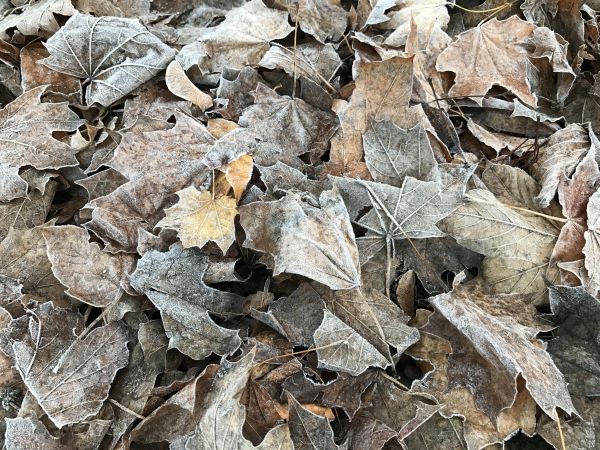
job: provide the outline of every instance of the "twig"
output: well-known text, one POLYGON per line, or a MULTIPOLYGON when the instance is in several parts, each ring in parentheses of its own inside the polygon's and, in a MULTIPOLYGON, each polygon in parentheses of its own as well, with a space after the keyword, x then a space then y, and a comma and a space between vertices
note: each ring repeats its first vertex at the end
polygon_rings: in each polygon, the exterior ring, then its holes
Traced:
POLYGON ((117 401, 113 399, 109 399, 109 402, 116 406, 125 412, 139 419, 144 420, 146 419, 146 417, 139 414, 123 405, 117 401))

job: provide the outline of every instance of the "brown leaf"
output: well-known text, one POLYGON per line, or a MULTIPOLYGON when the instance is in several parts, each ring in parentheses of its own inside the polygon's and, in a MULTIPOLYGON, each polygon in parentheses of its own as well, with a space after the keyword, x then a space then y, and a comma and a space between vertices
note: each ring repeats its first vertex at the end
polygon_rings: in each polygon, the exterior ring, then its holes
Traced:
POLYGON ((135 250, 137 243, 138 229, 151 229, 159 220, 158 214, 168 198, 179 190, 191 184, 192 180, 201 180, 203 176, 208 176, 208 169, 200 161, 214 140, 204 126, 190 117, 176 113, 177 123, 173 129, 148 132, 128 132, 117 149, 109 165, 130 180, 108 195, 94 200, 87 205, 93 209, 91 221, 87 223, 86 227, 99 235, 108 244, 108 249, 123 249, 130 252, 135 250), (147 149, 152 149, 152 158, 148 159, 146 155, 147 149))
POLYGON ((323 192, 319 199, 321 209, 309 205, 292 196, 275 202, 258 202, 240 207, 240 222, 246 233, 245 246, 271 254, 275 257, 274 276, 284 272, 299 274, 323 283, 333 289, 349 289, 360 285, 360 271, 354 235, 347 212, 337 190, 323 192), (306 260, 312 261, 310 265, 305 264, 306 260))
POLYGON ((39 306, 31 318, 24 316, 11 323, 12 350, 14 354, 14 362, 24 382, 54 424, 59 428, 71 423, 77 423, 97 413, 108 395, 109 388, 116 372, 127 364, 128 355, 125 325, 116 322, 94 329, 83 338, 76 336, 83 331, 83 316, 56 307, 50 302, 39 306), (21 324, 27 324, 28 328, 21 329, 21 324))
POLYGON ((338 0, 299 0, 296 7, 292 6, 288 7, 293 21, 297 21, 302 31, 315 37, 319 42, 324 43, 328 39, 334 41, 338 41, 346 29, 347 23, 347 13, 340 5, 338 0))
MULTIPOLYGON (((508 19, 500 21, 494 18, 478 26, 459 35, 458 39, 439 55, 436 65, 438 71, 451 71, 456 74, 455 83, 447 94, 451 96, 485 96, 495 83, 509 90, 525 103, 533 106, 537 106, 537 97, 532 92, 527 76, 528 55, 526 46, 533 33, 535 26, 513 15, 508 19)), ((481 105, 482 98, 475 99, 481 105)))
POLYGON ((225 168, 225 177, 233 189, 236 201, 239 202, 251 178, 254 165, 253 158, 249 155, 242 155, 240 158, 228 164, 225 168))
POLYGON ((18 13, 10 14, 4 17, 0 22, 0 38, 5 39, 9 38, 6 31, 14 27, 23 35, 49 35, 59 30, 59 25, 54 15, 70 16, 76 13, 70 0, 42 0, 25 4, 26 8, 18 13))
POLYGON ((164 44, 135 19, 111 17, 96 17, 76 12, 59 31, 50 38, 45 44, 50 56, 39 62, 54 70, 84 80, 90 80, 84 94, 88 105, 95 103, 107 107, 129 93, 164 69, 175 54, 175 50, 164 44))
POLYGON ((48 257, 52 265, 52 271, 57 279, 67 288, 66 293, 75 298, 96 307, 105 307, 119 300, 125 290, 132 291, 128 284, 128 276, 134 269, 136 260, 133 256, 124 254, 112 255, 102 251, 97 243, 89 242, 89 234, 85 229, 73 226, 64 226, 60 227, 47 227, 40 229, 46 242, 48 257))

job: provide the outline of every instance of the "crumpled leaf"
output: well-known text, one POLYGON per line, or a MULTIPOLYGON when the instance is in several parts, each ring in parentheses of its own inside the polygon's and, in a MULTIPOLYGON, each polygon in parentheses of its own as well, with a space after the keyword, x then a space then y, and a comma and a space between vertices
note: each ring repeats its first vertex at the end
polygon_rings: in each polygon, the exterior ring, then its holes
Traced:
POLYGON ((535 165, 533 174, 541 186, 537 199, 541 207, 547 207, 555 195, 562 176, 570 178, 577 166, 591 149, 597 154, 600 150, 596 145, 597 139, 591 137, 593 133, 586 131, 581 125, 571 124, 564 128, 554 133, 540 152, 539 158, 535 165))
MULTIPOLYGON (((557 417, 557 407, 570 414, 576 412, 571 400, 564 377, 554 364, 546 350, 535 344, 535 340, 538 330, 531 327, 531 323, 515 320, 514 305, 509 306, 513 312, 501 303, 480 293, 455 288, 451 293, 441 294, 429 300, 432 306, 447 322, 450 327, 461 333, 481 357, 489 361, 504 374, 503 381, 512 380, 512 387, 496 385, 498 391, 510 392, 515 390, 517 376, 521 376, 525 379, 529 393, 546 414, 553 418, 557 417)), ((510 402, 501 406, 506 407, 511 405, 514 398, 510 393, 506 398, 510 402)), ((445 338, 444 331, 434 328, 429 332, 439 333, 445 338)), ((494 378, 500 383, 499 373, 494 378)))
POLYGON ((289 429, 294 445, 294 450, 338 450, 347 449, 347 444, 339 445, 335 444, 332 430, 327 419, 316 414, 303 407, 292 395, 287 394, 289 413, 289 429))
POLYGON ((46 242, 48 257, 52 265, 52 271, 54 275, 67 289, 66 293, 72 297, 96 307, 105 307, 119 300, 125 291, 132 291, 128 284, 128 276, 135 268, 135 257, 126 254, 112 255, 102 251, 97 243, 89 243, 89 234, 85 229, 73 226, 64 226, 60 227, 45 227, 40 230, 46 242))
POLYGON ((38 1, 28 3, 25 9, 18 14, 9 14, 0 21, 0 38, 6 40, 10 39, 6 31, 14 27, 21 33, 28 36, 43 35, 49 35, 59 30, 59 25, 54 14, 65 16, 70 16, 76 13, 70 0, 36 0, 38 1))
POLYGON ((239 296, 207 287, 202 281, 209 260, 197 249, 184 249, 179 245, 175 244, 165 253, 152 250, 145 253, 138 263, 136 271, 129 277, 132 287, 149 298, 160 311, 166 333, 169 338, 169 348, 175 348, 195 359, 200 360, 214 353, 221 355, 232 354, 242 343, 237 331, 221 327, 215 323, 209 315, 209 312, 226 318, 241 311, 243 301, 239 296))
POLYGON ((225 254, 235 239, 235 231, 234 220, 238 213, 235 199, 224 195, 218 197, 206 190, 198 191, 193 185, 177 192, 179 199, 177 204, 170 208, 165 210, 166 217, 155 226, 176 229, 184 248, 195 247, 201 248, 209 241, 215 242, 225 254))
POLYGON ((257 202, 240 207, 240 222, 246 233, 246 239, 244 246, 274 255, 274 276, 284 272, 299 274, 323 283, 333 289, 350 289, 360 285, 360 269, 354 235, 347 212, 337 190, 323 192, 319 198, 320 209, 301 201, 298 197, 290 196, 274 202, 257 202), (310 266, 304 263, 311 260, 310 266))
POLYGON ((109 166, 126 176, 130 180, 106 196, 91 201, 87 206, 93 208, 92 220, 84 225, 108 243, 108 249, 135 251, 138 239, 138 229, 151 230, 159 220, 158 214, 168 198, 179 190, 190 185, 193 180, 202 180, 203 175, 208 176, 208 170, 201 161, 214 140, 203 125, 192 118, 176 112, 177 122, 174 128, 166 130, 127 133, 117 148, 109 166), (148 159, 145 153, 152 148, 152 158, 148 159))
POLYGON ((194 65, 198 65, 203 73, 220 72, 225 68, 240 69, 245 66, 256 66, 269 48, 270 41, 284 38, 293 31, 287 20, 288 13, 267 8, 261 0, 252 0, 247 3, 228 12, 224 21, 217 26, 209 29, 207 33, 203 34, 199 41, 183 47, 177 58, 185 70, 194 65))
MULTIPOLYGON (((499 21, 495 18, 483 23, 472 29, 464 32, 439 55, 436 65, 438 71, 451 71, 456 74, 455 83, 448 92, 448 96, 484 96, 496 84, 508 89, 526 104, 537 106, 537 96, 531 92, 531 87, 527 77, 528 56, 526 46, 533 33, 535 26, 513 15, 509 19, 499 21)), ((482 98, 474 99, 481 105, 482 98)))
POLYGON ((197 106, 203 111, 213 106, 212 98, 207 94, 203 92, 194 85, 192 81, 188 78, 178 61, 173 61, 167 66, 165 77, 165 81, 170 91, 175 95, 188 101, 197 106))
POLYGON ((365 155, 365 161, 374 180, 383 183, 401 187, 405 177, 410 176, 425 181, 433 180, 432 172, 437 166, 425 129, 419 124, 409 130, 405 130, 396 126, 393 122, 387 121, 372 122, 363 137, 363 144, 365 155))
POLYGON ((88 84, 85 91, 85 97, 88 105, 95 103, 107 107, 129 93, 164 69, 175 56, 175 50, 164 44, 135 19, 111 17, 96 17, 76 12, 59 31, 45 43, 50 55, 40 62, 56 71, 85 80, 88 84))
POLYGON ((550 304, 553 315, 553 321, 558 327, 556 338, 549 341, 547 350, 569 383, 569 391, 574 395, 597 397, 600 392, 600 346, 598 342, 598 320, 600 316, 600 301, 589 294, 582 287, 552 286, 550 290, 550 304))
POLYGON ((274 448, 285 450, 291 450, 295 448, 290 439, 290 431, 286 425, 281 425, 271 430, 257 448, 242 435, 242 427, 246 416, 245 408, 239 402, 240 396, 249 379, 250 371, 254 362, 255 351, 251 351, 234 364, 224 359, 202 403, 202 408, 193 434, 185 440, 185 448, 191 450, 222 450, 233 448, 244 450, 256 449, 266 450, 274 448))
POLYGON ((10 327, 14 363, 25 384, 53 423, 59 428, 69 424, 79 422, 97 413, 108 395, 109 388, 116 372, 127 364, 128 359, 127 338, 124 325, 116 322, 93 329, 81 340, 77 335, 83 331, 83 316, 55 307, 50 301, 39 306, 31 318, 24 316, 11 322, 10 327))

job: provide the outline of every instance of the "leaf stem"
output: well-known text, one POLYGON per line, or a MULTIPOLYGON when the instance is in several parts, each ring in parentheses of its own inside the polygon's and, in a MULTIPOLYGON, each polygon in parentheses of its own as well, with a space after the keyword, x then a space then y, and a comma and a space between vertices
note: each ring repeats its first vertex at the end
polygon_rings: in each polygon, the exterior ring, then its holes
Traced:
MULTIPOLYGON (((569 223, 568 219, 552 216, 532 210, 520 207, 509 205, 499 202, 497 203, 504 207, 520 211, 545 218, 549 220, 555 221, 563 223, 569 223)), ((465 198, 466 198, 473 202, 491 205, 495 205, 495 203, 490 202, 468 195, 470 194, 465 194, 465 198)))

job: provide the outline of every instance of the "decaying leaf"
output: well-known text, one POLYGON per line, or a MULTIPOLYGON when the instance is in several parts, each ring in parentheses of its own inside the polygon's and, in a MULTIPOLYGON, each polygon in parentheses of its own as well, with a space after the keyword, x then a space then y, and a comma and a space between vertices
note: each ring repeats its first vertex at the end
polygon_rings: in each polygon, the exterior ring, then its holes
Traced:
POLYGON ((516 15, 501 22, 494 18, 462 34, 439 55, 436 65, 438 71, 453 71, 456 75, 455 83, 448 93, 452 96, 466 96, 481 97, 474 99, 481 105, 481 98, 496 84, 508 89, 524 102, 533 106, 537 106, 537 96, 531 92, 531 87, 527 77, 528 56, 526 46, 529 40, 533 35, 534 25, 520 19, 516 15))
POLYGON ((65 16, 71 16, 76 12, 70 0, 38 0, 34 2, 24 3, 16 2, 15 5, 20 6, 25 6, 25 9, 18 14, 15 12, 4 17, 0 22, 0 38, 4 39, 8 38, 7 31, 12 28, 15 28, 24 35, 36 35, 40 34, 47 35, 54 33, 59 29, 59 25, 54 14, 65 16))
POLYGON ((211 97, 197 88, 187 76, 178 61, 172 61, 168 66, 166 70, 165 81, 170 91, 175 95, 189 101, 193 104, 197 106, 203 111, 213 106, 213 102, 211 97))
POLYGON ((107 396, 112 381, 116 372, 127 364, 128 356, 126 333, 123 325, 116 322, 94 329, 81 339, 78 335, 83 331, 83 316, 56 307, 50 302, 39 306, 30 317, 24 316, 11 322, 9 331, 12 344, 14 363, 24 382, 53 423, 60 428, 68 424, 80 422, 98 412, 107 396))
POLYGON ((179 245, 174 245, 168 252, 162 253, 153 250, 145 253, 138 263, 136 271, 131 275, 131 285, 138 291, 147 295, 161 312, 163 322, 169 341, 169 348, 177 348, 183 353, 200 360, 213 352, 222 355, 231 354, 239 347, 241 341, 236 330, 227 329, 217 325, 209 315, 209 312, 226 317, 241 312, 242 300, 239 296, 207 287, 202 280, 208 261, 197 248, 184 249, 179 245))
POLYGON ((48 40, 46 44, 50 56, 40 62, 56 71, 85 80, 87 84, 85 97, 88 104, 98 103, 106 107, 123 97, 164 69, 175 55, 175 51, 163 43, 151 33, 136 19, 109 17, 96 17, 76 12, 59 31, 48 40))

